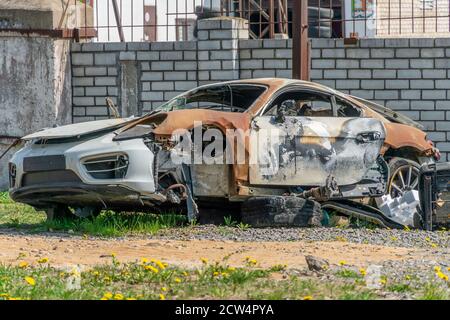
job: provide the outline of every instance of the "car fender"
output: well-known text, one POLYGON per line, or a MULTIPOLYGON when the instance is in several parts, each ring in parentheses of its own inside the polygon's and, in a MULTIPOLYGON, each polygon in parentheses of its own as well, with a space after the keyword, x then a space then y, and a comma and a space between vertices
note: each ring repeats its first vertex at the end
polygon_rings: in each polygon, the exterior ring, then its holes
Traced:
POLYGON ((434 152, 434 148, 432 144, 427 140, 425 132, 421 130, 414 127, 402 124, 396 123, 389 123, 385 122, 384 125, 386 130, 385 147, 386 152, 390 148, 394 149, 398 149, 408 147, 415 149, 419 155, 432 155, 434 152))

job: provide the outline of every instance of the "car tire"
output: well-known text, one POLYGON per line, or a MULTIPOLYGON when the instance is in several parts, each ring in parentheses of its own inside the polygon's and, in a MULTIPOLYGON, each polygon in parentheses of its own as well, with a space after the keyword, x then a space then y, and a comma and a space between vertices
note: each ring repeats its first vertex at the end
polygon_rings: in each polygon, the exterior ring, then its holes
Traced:
POLYGON ((304 227, 321 226, 321 221, 323 216, 320 204, 316 201, 304 199, 292 196, 274 196, 272 197, 256 197, 246 200, 242 205, 241 211, 242 215, 242 222, 250 225, 254 227, 272 227, 287 226, 304 227))
POLYGON ((76 217, 72 212, 68 206, 62 205, 56 205, 45 210, 47 217, 47 221, 59 220, 64 219, 75 219, 76 217))
MULTIPOLYGON (((388 161, 390 175, 389 180, 387 194, 391 194, 391 197, 396 198, 394 197, 396 189, 393 185, 399 184, 400 189, 404 189, 407 190, 416 184, 415 180, 418 176, 420 169, 420 165, 415 161, 404 158, 394 157, 388 161), (401 185, 401 181, 399 172, 401 172, 404 181, 406 186, 401 185), (410 179, 409 174, 413 175, 410 179)), ((418 188, 418 181, 416 187, 411 189, 417 190, 418 188)))

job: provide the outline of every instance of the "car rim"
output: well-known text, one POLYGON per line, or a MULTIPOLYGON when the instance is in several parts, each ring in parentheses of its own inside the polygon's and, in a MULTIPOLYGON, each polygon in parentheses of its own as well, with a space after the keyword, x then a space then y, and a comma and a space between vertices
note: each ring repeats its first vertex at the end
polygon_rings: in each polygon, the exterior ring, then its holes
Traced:
POLYGON ((402 196, 405 192, 413 190, 418 190, 419 176, 419 169, 416 167, 411 165, 407 165, 399 168, 393 174, 391 179, 389 188, 389 192, 392 198, 396 198, 402 196))

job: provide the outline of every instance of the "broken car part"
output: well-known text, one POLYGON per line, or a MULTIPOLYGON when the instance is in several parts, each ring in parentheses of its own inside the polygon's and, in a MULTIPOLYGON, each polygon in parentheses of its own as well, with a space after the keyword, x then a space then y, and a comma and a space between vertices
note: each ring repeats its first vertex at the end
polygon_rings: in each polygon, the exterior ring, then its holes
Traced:
POLYGON ((435 163, 437 164, 423 165, 420 171, 419 184, 420 205, 423 219, 424 227, 427 230, 431 230, 435 227, 443 226, 447 227, 450 223, 450 163, 435 163))

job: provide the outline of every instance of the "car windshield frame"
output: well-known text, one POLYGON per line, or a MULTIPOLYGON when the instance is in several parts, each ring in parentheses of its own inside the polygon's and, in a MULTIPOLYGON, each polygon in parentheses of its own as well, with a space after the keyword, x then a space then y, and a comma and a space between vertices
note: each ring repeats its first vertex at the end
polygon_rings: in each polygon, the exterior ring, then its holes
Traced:
POLYGON ((260 97, 268 90, 268 86, 262 84, 246 83, 232 83, 230 84, 216 84, 194 88, 175 97, 158 107, 152 110, 152 112, 159 112, 157 111, 167 112, 177 110, 185 110, 202 109, 233 112, 243 113, 248 112, 260 97), (261 89, 247 106, 244 107, 233 105, 233 95, 237 92, 232 90, 234 90, 239 87, 252 87, 261 89), (211 101, 201 101, 202 93, 206 96, 208 94, 214 95, 213 90, 217 90, 217 93, 227 94, 229 97, 228 102, 226 99, 218 100, 211 99, 211 101), (220 105, 187 107, 190 103, 216 103, 220 105), (189 101, 190 98, 194 100, 189 101), (196 100, 200 98, 200 101, 196 100), (221 102, 223 106, 220 106, 221 102))

